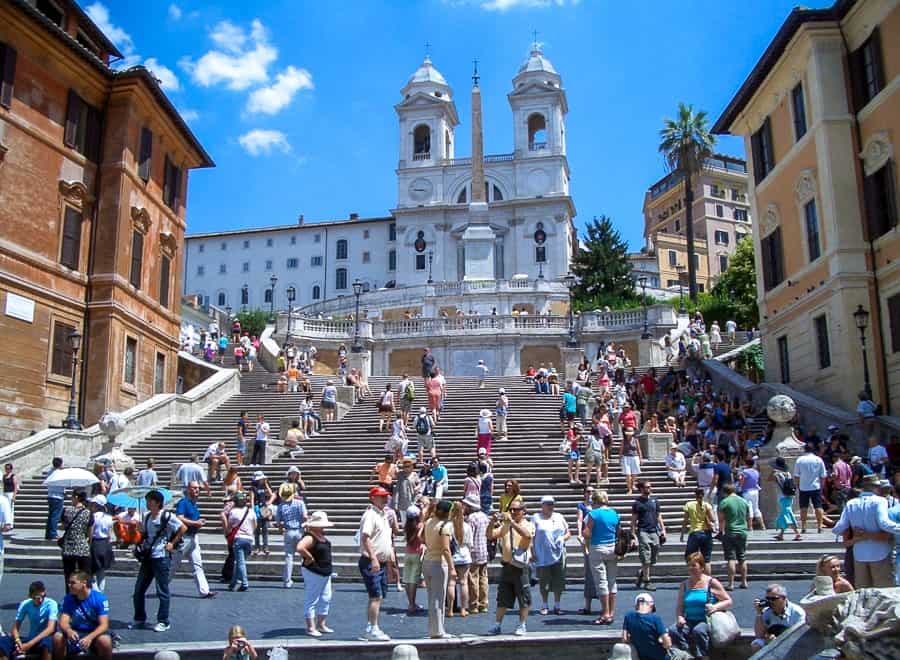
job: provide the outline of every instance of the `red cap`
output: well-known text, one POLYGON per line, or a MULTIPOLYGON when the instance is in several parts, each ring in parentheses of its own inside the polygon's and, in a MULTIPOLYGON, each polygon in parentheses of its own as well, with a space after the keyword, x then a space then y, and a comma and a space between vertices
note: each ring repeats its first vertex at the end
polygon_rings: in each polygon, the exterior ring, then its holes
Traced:
POLYGON ((392 494, 387 490, 380 486, 376 486, 371 488, 369 492, 369 498, 381 496, 388 497, 392 494))

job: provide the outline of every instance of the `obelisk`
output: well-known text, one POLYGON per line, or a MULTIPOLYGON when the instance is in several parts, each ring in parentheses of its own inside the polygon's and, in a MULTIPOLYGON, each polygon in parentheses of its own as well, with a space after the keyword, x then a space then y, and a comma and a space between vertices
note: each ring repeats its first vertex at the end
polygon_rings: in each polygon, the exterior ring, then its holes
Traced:
POLYGON ((472 178, 468 225, 462 236, 465 253, 465 280, 489 280, 494 279, 495 266, 494 261, 494 234, 489 224, 489 214, 485 191, 484 154, 482 120, 482 102, 478 83, 479 79, 476 59, 473 77, 472 102, 472 155, 471 160, 472 178))

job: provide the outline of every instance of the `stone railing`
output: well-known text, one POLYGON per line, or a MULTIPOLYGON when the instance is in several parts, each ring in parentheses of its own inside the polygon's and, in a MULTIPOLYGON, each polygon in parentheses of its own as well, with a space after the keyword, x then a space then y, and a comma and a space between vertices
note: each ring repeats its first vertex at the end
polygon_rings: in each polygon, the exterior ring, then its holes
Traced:
MULTIPOLYGON (((240 378, 237 370, 212 367, 216 373, 184 394, 159 394, 121 413, 127 423, 124 431, 114 441, 125 449, 166 426, 178 423, 191 423, 204 416, 232 396, 240 392, 240 378)), ((109 439, 96 424, 81 431, 64 429, 47 429, 22 440, 0 448, 0 464, 13 463, 20 474, 28 476, 39 473, 44 468, 50 465, 54 457, 62 457, 66 466, 84 466, 90 458, 108 449, 109 439)), ((187 354, 179 353, 180 358, 192 358, 187 354)))

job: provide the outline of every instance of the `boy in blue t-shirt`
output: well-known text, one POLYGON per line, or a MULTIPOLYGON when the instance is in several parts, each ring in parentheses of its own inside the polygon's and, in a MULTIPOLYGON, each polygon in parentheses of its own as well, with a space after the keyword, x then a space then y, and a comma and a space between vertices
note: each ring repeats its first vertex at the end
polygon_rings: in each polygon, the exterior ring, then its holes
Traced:
POLYGON ((623 624, 624 640, 634 646, 637 651, 639 660, 667 660, 668 652, 672 645, 671 639, 661 618, 657 615, 654 601, 650 593, 641 593, 636 597, 634 610, 628 612, 625 616, 623 624))
POLYGON ((52 599, 46 597, 46 590, 43 582, 35 581, 29 585, 29 598, 21 602, 17 610, 15 622, 9 635, 0 637, 0 658, 13 658, 20 654, 38 655, 44 660, 50 660, 53 647, 53 636, 56 630, 58 615, 58 604, 52 599), (28 619, 28 634, 22 634, 22 623, 28 619))
POLYGON ((76 571, 69 576, 69 593, 64 599, 59 618, 59 630, 54 636, 54 655, 60 657, 90 650, 99 660, 108 660, 112 658, 113 645, 109 630, 109 602, 106 596, 101 592, 91 589, 91 576, 83 571, 76 571))

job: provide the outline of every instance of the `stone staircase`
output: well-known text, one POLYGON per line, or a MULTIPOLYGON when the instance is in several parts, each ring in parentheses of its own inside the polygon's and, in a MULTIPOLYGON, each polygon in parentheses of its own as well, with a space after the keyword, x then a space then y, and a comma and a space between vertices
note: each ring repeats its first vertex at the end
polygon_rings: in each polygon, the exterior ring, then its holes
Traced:
MULTIPOLYGON (((437 433, 437 449, 449 472, 450 498, 461 498, 465 467, 476 456, 476 422, 480 408, 493 409, 498 387, 505 387, 511 402, 508 440, 494 440, 492 454, 495 466, 495 504, 507 479, 519 479, 529 511, 538 511, 540 497, 550 493, 557 500, 557 510, 567 518, 574 533, 581 490, 568 484, 566 457, 559 454, 558 396, 538 395, 521 378, 487 378, 485 389, 478 389, 475 379, 448 378, 446 406, 437 433)), ((378 433, 376 403, 386 381, 396 383, 399 378, 371 377, 372 396, 354 406, 341 420, 327 425, 320 436, 307 439, 300 461, 278 458, 262 468, 274 489, 284 479, 288 467, 296 462, 302 469, 309 509, 323 509, 337 525, 332 531, 336 572, 339 580, 358 580, 356 561, 358 554, 352 538, 366 504, 371 468, 383 458, 387 432, 378 433)), ((255 372, 242 374, 242 391, 195 424, 170 425, 127 450, 140 468, 152 456, 162 483, 167 484, 172 465, 184 462, 216 440, 225 440, 230 455, 234 456, 236 423, 241 410, 247 410, 253 422, 259 413, 265 414, 277 438, 281 418, 297 415, 301 394, 281 394, 261 386, 273 384, 278 377, 257 365, 255 372)), ((47 501, 38 476, 25 474, 16 507, 16 531, 6 549, 6 570, 21 572, 44 572, 62 569, 57 545, 42 539, 47 501)), ((751 537, 749 554, 752 576, 786 578, 812 575, 816 559, 824 552, 838 549, 830 534, 808 535, 802 542, 773 542, 771 532, 758 532, 751 537)), ((669 531, 669 541, 662 549, 654 574, 659 581, 680 579, 684 574, 683 543, 678 542, 682 506, 691 496, 691 488, 678 489, 665 479, 664 463, 646 461, 643 476, 651 480, 669 531)), ((199 509, 208 523, 201 538, 208 575, 216 576, 227 552, 219 523, 223 489, 214 483, 212 495, 201 494, 199 509)), ((248 561, 251 579, 280 579, 283 555, 280 533, 271 526, 269 555, 254 556, 248 561)), ((628 521, 633 496, 627 496, 618 464, 618 439, 613 447, 613 463, 609 469, 611 504, 628 521)), ((573 538, 567 566, 569 576, 577 580, 583 576, 583 560, 573 538)), ((129 552, 117 550, 117 562, 111 574, 134 574, 136 568, 129 552)), ((636 552, 621 563, 620 572, 626 580, 638 570, 636 552)), ((424 383, 416 377, 417 398, 413 410, 424 403, 424 383)), ((317 401, 327 376, 312 376, 317 401)), ((239 469, 246 488, 255 469, 248 466, 239 469)), ((410 430, 410 451, 417 451, 414 430, 410 430)), ((398 539, 398 557, 403 558, 402 542, 398 539)), ((721 550, 713 558, 721 566, 721 550)), ((500 570, 496 561, 491 570, 500 570)))

